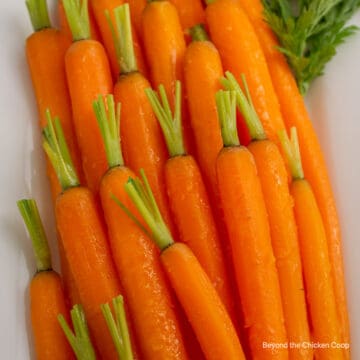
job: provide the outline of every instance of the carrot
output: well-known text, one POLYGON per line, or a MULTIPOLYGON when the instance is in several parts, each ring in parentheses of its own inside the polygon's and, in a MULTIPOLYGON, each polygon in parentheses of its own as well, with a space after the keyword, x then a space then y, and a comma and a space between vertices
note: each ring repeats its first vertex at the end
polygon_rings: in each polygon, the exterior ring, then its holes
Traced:
POLYGON ((169 0, 176 8, 178 13, 181 25, 184 31, 198 24, 205 22, 205 13, 203 5, 201 0, 169 0))
MULTIPOLYGON (((174 110, 175 102, 175 88, 176 80, 183 82, 183 70, 186 45, 178 14, 176 8, 168 1, 160 1, 156 0, 148 3, 143 12, 142 21, 142 34, 145 52, 149 66, 152 86, 157 87, 163 84, 172 110, 174 110)), ((189 119, 188 110, 185 101, 185 96, 183 96, 182 112, 184 140, 187 149, 190 154, 194 154, 194 141, 189 119)))
POLYGON ((143 182, 130 178, 124 188, 149 228, 151 237, 161 250, 160 259, 166 274, 193 328, 204 354, 208 360, 219 359, 245 359, 241 346, 234 327, 226 310, 209 278, 188 246, 183 243, 175 243, 160 213, 148 182, 142 170, 141 174, 143 182))
POLYGON ((120 129, 122 141, 122 147, 125 163, 132 169, 137 172, 143 167, 149 175, 149 180, 154 190, 155 196, 168 225, 169 225, 173 234, 175 230, 170 214, 167 196, 164 187, 164 179, 163 168, 167 158, 167 153, 166 146, 162 137, 161 130, 144 91, 150 86, 149 82, 142 74, 137 71, 137 64, 132 45, 131 27, 130 23, 128 5, 124 5, 114 10, 115 26, 113 32, 116 45, 119 63, 121 70, 121 75, 114 87, 114 98, 116 103, 120 102, 122 105, 122 120, 120 125, 120 129))
POLYGON ((100 180, 106 169, 106 156, 100 133, 92 107, 92 101, 96 99, 99 94, 105 95, 112 92, 112 80, 108 60, 104 49, 101 43, 90 39, 89 24, 87 10, 87 0, 81 0, 81 4, 70 0, 63 0, 64 7, 66 12, 73 35, 74 41, 66 53, 65 58, 66 73, 68 82, 73 110, 74 123, 82 157, 82 163, 87 183, 90 189, 96 194, 98 190, 100 180))
POLYGON ((129 3, 130 8, 131 20, 134 27, 139 38, 141 39, 142 30, 141 27, 141 23, 142 13, 146 6, 147 2, 147 0, 130 0, 126 1, 129 3))
POLYGON ((36 357, 40 360, 50 359, 61 360, 74 359, 72 352, 60 327, 57 322, 57 314, 60 312, 67 313, 67 307, 60 276, 52 269, 51 256, 46 237, 35 200, 31 199, 24 199, 17 202, 17 204, 31 238, 36 261, 37 271, 30 284, 30 304, 31 322, 34 338, 36 357))
MULTIPOLYGON (((254 1, 240 0, 241 4, 247 12, 249 17, 253 24, 265 55, 278 99, 287 130, 293 127, 297 128, 304 170, 306 177, 313 189, 321 214, 325 228, 327 239, 335 293, 338 312, 341 323, 342 338, 344 343, 350 343, 350 334, 344 274, 342 251, 341 231, 334 197, 325 161, 320 144, 305 106, 304 100, 300 93, 292 73, 285 58, 277 49, 278 43, 274 34, 268 25, 263 19, 263 7, 259 0, 254 1)), ((346 358, 350 358, 349 351, 346 358)))
POLYGON ((189 246, 197 258, 213 284, 231 317, 235 322, 234 305, 232 298, 219 236, 215 223, 205 186, 198 166, 195 159, 191 155, 187 155, 183 142, 181 127, 181 84, 178 80, 176 87, 176 97, 174 114, 171 113, 170 106, 163 85, 159 87, 160 100, 156 92, 150 89, 145 90, 160 124, 166 141, 170 156, 165 166, 165 181, 171 209, 180 235, 180 240, 189 246))
POLYGON ((280 133, 279 137, 290 166, 293 180, 290 186, 290 191, 293 197, 295 217, 298 229, 300 247, 303 265, 305 285, 312 329, 313 341, 317 343, 325 344, 325 348, 318 348, 314 350, 315 359, 345 359, 350 345, 342 343, 342 334, 337 311, 337 307, 328 249, 326 234, 319 209, 311 186, 305 178, 302 167, 296 128, 291 128, 291 141, 284 130, 280 133), (347 346, 347 350, 343 350, 342 346, 347 346))
POLYGON ((124 189, 127 179, 136 176, 130 169, 124 166, 120 146, 119 136, 120 106, 119 102, 116 112, 112 96, 107 96, 108 114, 105 110, 105 104, 101 98, 93 104, 103 136, 107 155, 109 168, 102 180, 100 188, 100 196, 106 222, 108 227, 110 243, 117 270, 122 283, 127 300, 134 322, 143 356, 147 359, 187 359, 182 337, 175 311, 174 303, 164 276, 158 256, 158 250, 152 242, 118 206, 112 199, 117 198, 129 208, 131 203, 124 189))
MULTIPOLYGON (((101 36, 107 53, 109 58, 112 72, 114 80, 118 78, 120 71, 115 48, 111 31, 105 14, 107 10, 114 22, 113 14, 113 10, 117 7, 125 3, 125 0, 90 0, 90 5, 93 11, 96 22, 100 31, 101 36)), ((147 73, 147 68, 140 44, 135 31, 131 31, 134 39, 134 45, 136 57, 140 72, 146 75, 147 73)))
POLYGON ((101 313, 100 305, 109 301, 121 292, 119 282, 111 255, 105 231, 93 193, 88 188, 79 186, 79 182, 63 137, 59 121, 55 119, 54 124, 49 115, 48 125, 44 131, 44 139, 43 146, 58 175, 63 191, 57 198, 55 211, 57 228, 78 290, 80 299, 89 323, 89 327, 101 356, 107 359, 116 359, 116 353, 115 348, 108 333, 106 323, 101 313))
MULTIPOLYGON (((274 142, 267 139, 263 128, 254 108, 245 78, 242 78, 245 94, 241 89, 232 74, 228 73, 223 82, 230 83, 236 89, 237 105, 248 125, 252 140, 248 147, 255 161, 268 216, 271 237, 279 278, 285 323, 289 343, 298 344, 310 343, 310 335, 308 322, 301 263, 297 232, 293 209, 293 202, 289 190, 287 169, 279 149, 274 142)), ((297 347, 289 347, 289 359, 313 359, 312 348, 297 347)))
MULTIPOLYGON (((64 56, 70 44, 69 40, 59 31, 51 27, 48 15, 46 0, 27 0, 27 5, 33 26, 35 32, 26 39, 26 55, 36 99, 38 109, 40 126, 43 129, 46 125, 46 121, 45 110, 50 107, 54 114, 60 116, 66 139, 69 145, 72 156, 78 172, 81 178, 81 162, 74 131, 71 110, 71 104, 67 85, 64 62, 64 56)), ((49 163, 47 163, 47 174, 50 181, 52 199, 55 200, 61 189, 55 173, 49 163)))
POLYGON ((240 145, 237 134, 236 125, 236 93, 220 90, 217 95, 217 103, 222 132, 224 147, 219 154, 216 163, 217 176, 220 195, 231 244, 238 289, 245 319, 252 356, 256 359, 288 359, 287 338, 284 322, 279 281, 272 248, 269 226, 264 199, 253 156, 247 148, 240 145), (268 343, 279 344, 274 350, 263 345, 268 343))
POLYGON ((284 126, 279 104, 274 89, 264 55, 254 29, 245 13, 235 0, 215 0, 208 5, 206 11, 206 18, 212 40, 220 53, 224 68, 232 72, 237 80, 240 80, 241 74, 245 74, 253 100, 255 109, 264 127, 267 137, 271 140, 278 141, 277 136, 277 132, 285 127, 284 126))

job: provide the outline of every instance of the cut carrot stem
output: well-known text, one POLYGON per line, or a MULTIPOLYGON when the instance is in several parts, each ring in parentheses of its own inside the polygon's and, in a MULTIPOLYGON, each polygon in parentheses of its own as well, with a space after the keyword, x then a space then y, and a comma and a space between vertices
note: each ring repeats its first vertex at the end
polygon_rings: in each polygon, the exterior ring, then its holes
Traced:
POLYGON ((179 243, 175 243, 163 220, 148 182, 143 172, 141 172, 142 182, 138 179, 130 179, 125 186, 126 191, 140 213, 150 230, 151 237, 161 250, 160 258, 165 271, 186 314, 194 330, 203 351, 207 359, 244 359, 243 352, 234 327, 226 310, 210 280, 194 255, 187 245, 179 243))
POLYGON ((94 349, 92 345, 85 317, 85 315, 81 306, 77 304, 78 305, 74 305, 70 312, 71 316, 72 324, 73 329, 74 327, 74 333, 69 326, 63 315, 61 314, 58 315, 58 320, 61 327, 76 356, 78 360, 96 360, 96 357, 94 349))
POLYGON ((288 351, 286 347, 281 346, 271 350, 263 346, 264 342, 282 344, 287 344, 287 336, 285 328, 279 280, 272 248, 268 219, 260 181, 257 174, 254 158, 247 148, 240 146, 237 135, 235 110, 236 104, 236 96, 235 92, 220 91, 217 96, 218 109, 225 147, 219 154, 216 164, 219 191, 231 244, 238 289, 247 330, 252 357, 262 359, 288 359, 288 351))
POLYGON ((31 322, 35 346, 35 351, 37 359, 41 360, 52 359, 65 360, 74 358, 70 347, 57 322, 56 316, 60 312, 68 313, 60 276, 52 269, 50 252, 47 240, 35 200, 31 199, 23 199, 17 202, 18 208, 20 212, 30 236, 32 242, 36 263, 37 271, 30 284, 30 304, 31 322))
POLYGON ((73 38, 74 42, 81 40, 90 39, 91 37, 89 20, 88 9, 88 0, 64 0, 63 4, 68 22, 73 38))
POLYGON ((35 32, 39 31, 46 28, 50 28, 52 26, 51 25, 48 13, 47 2, 46 0, 26 0, 26 4, 30 17, 33 28, 35 32))
POLYGON ((192 41, 209 41, 210 39, 207 33, 203 24, 197 24, 189 29, 190 34, 192 41))

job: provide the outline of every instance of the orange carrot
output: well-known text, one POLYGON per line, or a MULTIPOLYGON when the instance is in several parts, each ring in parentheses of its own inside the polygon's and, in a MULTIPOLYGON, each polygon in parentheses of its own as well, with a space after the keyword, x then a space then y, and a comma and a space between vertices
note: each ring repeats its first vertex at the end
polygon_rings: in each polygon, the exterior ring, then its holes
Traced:
POLYGON ((176 7, 183 30, 186 30, 198 24, 205 22, 205 13, 203 5, 201 0, 168 0, 176 7))
POLYGON ((82 162, 85 175, 89 188, 96 194, 98 190, 100 180, 107 168, 105 152, 100 133, 92 107, 92 101, 96 99, 99 94, 105 95, 112 92, 112 80, 108 60, 104 49, 101 43, 90 39, 88 16, 86 10, 87 0, 82 0, 81 7, 77 7, 76 3, 69 0, 63 0, 64 7, 72 30, 74 41, 66 53, 65 58, 66 71, 69 87, 73 110, 74 123, 82 158, 82 162))
POLYGON ((160 259, 170 282, 192 326, 207 360, 224 359, 238 360, 245 359, 237 334, 228 314, 209 278, 188 246, 182 243, 174 243, 173 239, 163 220, 146 177, 142 170, 143 185, 140 180, 130 179, 125 186, 126 191, 150 229, 150 235, 161 251, 160 259))
POLYGON ((301 153, 303 161, 304 172, 313 189, 321 214, 324 224, 328 243, 328 247, 337 306, 341 324, 343 343, 350 343, 349 324, 343 266, 341 232, 333 193, 325 161, 320 144, 305 106, 304 100, 299 91, 292 73, 285 58, 276 48, 279 45, 274 34, 268 25, 263 19, 263 8, 260 0, 238 0, 247 12, 249 17, 253 24, 265 55, 273 82, 280 104, 281 111, 287 128, 297 127, 301 153))
MULTIPOLYGON (((93 11, 96 22, 100 31, 103 42, 110 61, 112 73, 115 80, 118 76, 120 71, 115 48, 111 31, 106 16, 106 11, 108 11, 113 21, 114 21, 113 14, 113 10, 117 7, 125 3, 125 0, 90 0, 90 5, 93 11)), ((141 47, 135 31, 133 31, 134 45, 136 57, 137 62, 139 67, 139 71, 145 75, 147 74, 147 69, 141 47)))
POLYGON ((147 2, 147 0, 129 0, 127 1, 129 4, 130 8, 131 20, 139 38, 140 40, 142 35, 141 23, 142 13, 146 6, 147 2))
POLYGON ((232 72, 237 80, 240 80, 241 74, 245 74, 256 111, 264 127, 267 137, 271 140, 278 141, 277 136, 277 132, 285 127, 284 125, 278 101, 273 86, 264 55, 254 29, 245 13, 235 0, 216 0, 208 5, 206 11, 206 18, 212 40, 220 53, 224 68, 232 72))
MULTIPOLYGON (((289 190, 287 169, 279 149, 274 142, 267 139, 263 128, 252 103, 245 78, 242 78, 245 94, 241 89, 232 74, 228 73, 227 78, 222 82, 231 82, 236 90, 237 105, 248 125, 252 140, 248 147, 255 161, 268 216, 271 237, 279 278, 285 323, 289 343, 298 344, 310 343, 310 337, 302 273, 302 268, 295 220, 293 210, 293 202, 289 190)), ((298 347, 289 347, 289 359, 313 359, 312 348, 298 347)))
POLYGON ((117 270, 122 282, 129 307, 132 314, 142 353, 145 359, 187 359, 182 337, 175 310, 174 303, 162 270, 158 255, 158 250, 153 243, 135 223, 117 206, 113 199, 115 197, 133 211, 130 200, 125 191, 124 186, 129 178, 136 175, 124 165, 121 152, 119 138, 120 102, 115 112, 114 102, 112 96, 107 96, 108 114, 105 110, 105 105, 101 97, 94 105, 95 110, 100 128, 101 128, 107 153, 109 169, 102 179, 100 190, 100 196, 106 222, 108 226, 110 243, 117 270))
POLYGON ((31 199, 24 199, 17 202, 18 206, 31 238, 36 261, 37 271, 30 284, 30 305, 31 321, 34 338, 36 357, 40 360, 54 359, 57 360, 65 360, 74 359, 71 349, 66 340, 57 321, 57 314, 62 313, 67 314, 67 309, 66 302, 61 283, 61 278, 56 272, 52 270, 51 257, 46 237, 35 200, 31 199))
MULTIPOLYGON (((156 0, 148 3, 143 12, 142 21, 142 32, 144 47, 150 71, 152 86, 157 87, 163 84, 170 102, 171 109, 174 110, 175 100, 175 88, 176 80, 183 81, 183 70, 186 45, 177 10, 169 1, 160 1, 156 0)), ((194 154, 194 141, 189 118, 188 110, 183 96, 182 110, 184 141, 189 154, 194 154)))
POLYGON ((57 228, 78 290, 80 299, 89 323, 89 327, 101 357, 108 359, 117 359, 115 348, 108 333, 106 323, 101 313, 100 305, 109 301, 121 292, 120 285, 110 251, 105 231, 93 193, 88 188, 79 186, 79 182, 63 137, 59 121, 55 120, 55 130, 50 115, 48 125, 44 131, 44 141, 43 146, 56 171, 63 190, 57 199, 55 212, 57 228))
POLYGON ((224 143, 224 147, 219 154, 216 164, 218 183, 220 195, 231 243, 238 288, 248 334, 252 357, 256 359, 288 359, 287 338, 284 322, 279 281, 272 248, 269 226, 263 194, 254 159, 248 149, 240 145, 237 134, 236 125, 236 114, 235 93, 220 90, 217 95, 218 109, 224 143), (281 344, 273 350, 263 345, 267 343, 281 344))
MULTIPOLYGON (((313 341, 316 343, 326 344, 324 348, 318 348, 314 350, 315 359, 325 360, 345 359, 346 352, 343 351, 342 334, 337 311, 337 306, 332 276, 325 230, 317 203, 313 192, 311 186, 304 177, 302 167, 296 128, 292 128, 290 141, 285 130, 280 133, 280 138, 284 151, 288 158, 293 180, 290 186, 290 190, 294 200, 294 207, 295 217, 298 229, 300 247, 304 274, 305 286, 312 328, 313 341)), ((349 347, 347 343, 347 352, 349 347)))
POLYGON ((168 110, 170 106, 163 86, 159 87, 160 100, 156 92, 150 89, 146 90, 147 95, 163 131, 170 157, 165 166, 165 181, 171 209, 180 235, 180 240, 188 245, 198 259, 214 286, 231 317, 235 322, 234 305, 232 298, 219 236, 210 206, 205 186, 198 166, 195 160, 191 155, 187 155, 183 142, 181 127, 181 85, 179 80, 176 85, 176 95, 174 115, 168 110))

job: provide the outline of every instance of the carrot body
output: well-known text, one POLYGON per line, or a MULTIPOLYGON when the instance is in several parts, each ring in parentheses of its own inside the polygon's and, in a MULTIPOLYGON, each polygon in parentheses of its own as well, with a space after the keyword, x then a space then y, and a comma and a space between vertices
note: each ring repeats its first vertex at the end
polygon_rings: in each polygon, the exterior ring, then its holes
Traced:
POLYGON ((231 147, 222 149, 217 160, 217 176, 221 199, 231 243, 238 288, 245 320, 245 325, 248 329, 248 336, 253 358, 258 359, 288 359, 288 352, 286 348, 282 348, 271 350, 263 346, 263 342, 283 344, 287 344, 287 339, 284 322, 279 283, 271 242, 266 210, 259 180, 254 160, 250 152, 245 147, 231 147))
POLYGON ((57 315, 61 313, 68 319, 68 310, 65 303, 65 299, 61 284, 61 280, 58 274, 53 271, 43 271, 37 273, 32 280, 30 286, 30 307, 32 328, 34 336, 36 355, 36 359, 41 360, 53 359, 56 360, 64 360, 75 359, 74 355, 60 326, 57 319, 57 315))
POLYGON ((114 96, 115 102, 121 102, 122 106, 121 113, 120 131, 122 140, 121 143, 125 163, 137 173, 142 167, 146 171, 150 183, 162 214, 173 233, 175 229, 170 215, 168 201, 164 184, 164 175, 163 170, 167 157, 167 152, 164 140, 158 123, 153 112, 150 104, 145 94, 145 89, 151 86, 144 76, 139 73, 135 72, 120 77, 114 88, 114 96))
MULTIPOLYGON (((288 335, 288 341, 293 343, 300 344, 311 341, 310 337, 302 273, 302 268, 295 220, 293 210, 293 201, 290 194, 288 184, 288 173, 282 156, 277 146, 272 142, 268 140, 253 141, 248 147, 254 158, 256 165, 263 193, 269 221, 271 237, 279 278, 286 330, 288 335)), ((313 359, 312 348, 299 347, 301 348, 289 347, 289 359, 313 359)))
POLYGON ((205 272, 190 249, 185 244, 179 243, 175 243, 161 252, 161 261, 173 287, 184 309, 193 328, 207 360, 220 359, 229 359, 238 360, 245 359, 240 343, 233 325, 217 293, 211 283, 205 272))
POLYGON ((325 161, 318 139, 306 109, 304 100, 299 91, 295 80, 285 58, 276 48, 279 45, 274 34, 263 18, 263 8, 260 0, 239 0, 253 23, 266 58, 273 82, 279 101, 286 128, 296 127, 298 132, 302 161, 306 177, 312 186, 322 217, 327 237, 330 260, 336 300, 343 337, 343 341, 349 343, 350 339, 348 314, 344 276, 340 227, 335 202, 325 161))
MULTIPOLYGON (((114 79, 118 77, 120 73, 119 65, 117 60, 115 48, 110 28, 105 15, 105 11, 108 10, 111 18, 114 22, 113 10, 117 7, 125 3, 125 0, 90 0, 90 4, 92 8, 96 22, 98 26, 104 46, 108 55, 114 79)), ((145 61, 143 56, 141 47, 135 31, 133 31, 133 39, 134 49, 136 57, 138 67, 140 72, 146 75, 147 71, 145 61)))
POLYGON ((107 164, 105 151, 100 132, 92 106, 92 101, 96 99, 100 94, 105 95, 112 92, 113 85, 108 60, 103 47, 99 42, 92 40, 83 40, 73 43, 67 52, 65 57, 66 71, 73 108, 73 115, 75 128, 82 157, 82 162, 85 175, 89 188, 95 193, 97 192, 101 178, 107 169, 107 164))
POLYGON ((188 245, 194 253, 213 284, 232 319, 235 320, 234 309, 234 304, 232 299, 219 237, 216 227, 206 191, 197 163, 192 156, 186 155, 184 156, 177 156, 168 160, 165 167, 165 174, 166 186, 169 198, 171 210, 179 231, 180 240, 188 245))
POLYGON ((141 39, 142 30, 141 27, 141 23, 142 13, 146 6, 147 2, 147 0, 128 0, 129 5, 130 7, 131 21, 136 31, 139 38, 141 39))
POLYGON ((155 245, 119 207, 111 196, 115 196, 133 212, 134 208, 124 189, 124 185, 130 177, 135 177, 134 173, 126 167, 118 167, 109 170, 102 180, 100 192, 102 204, 109 232, 112 251, 117 269, 123 285, 125 294, 134 322, 142 352, 145 359, 187 359, 182 337, 170 292, 163 273, 159 259, 159 251, 155 245))
MULTIPOLYGON (((164 85, 171 108, 174 109, 175 93, 175 88, 176 80, 183 81, 183 70, 186 45, 179 18, 176 8, 168 1, 155 1, 147 4, 144 10, 142 20, 142 32, 145 51, 149 67, 152 85, 157 88, 160 84, 164 85)), ((188 110, 185 101, 185 97, 182 95, 182 118, 184 139, 187 151, 191 154, 194 152, 194 141, 189 119, 188 110)))
POLYGON ((201 23, 201 24, 205 22, 205 13, 203 5, 201 0, 169 0, 176 8, 178 13, 182 28, 186 30, 191 27, 201 23))
POLYGON ((295 216, 298 227, 300 248, 302 257, 306 290, 313 334, 313 340, 320 343, 329 344, 329 348, 319 349, 315 349, 315 358, 320 359, 345 359, 345 354, 341 348, 336 349, 332 344, 340 344, 342 337, 340 324, 338 319, 336 298, 335 297, 331 272, 331 267, 329 259, 326 236, 320 212, 310 185, 306 180, 295 180, 291 185, 291 193, 294 199, 294 208, 295 216))
POLYGON ((285 127, 284 126, 279 104, 274 89, 264 55, 254 29, 245 13, 235 0, 217 0, 206 7, 206 17, 211 37, 221 56, 224 68, 232 72, 239 82, 242 74, 245 74, 256 111, 263 125, 268 138, 277 142, 277 132, 285 127))
POLYGON ((102 357, 106 359, 117 359, 116 351, 108 331, 106 323, 101 312, 100 305, 109 302, 113 298, 121 293, 119 282, 110 252, 103 224, 100 219, 94 196, 89 189, 82 187, 75 187, 67 190, 58 197, 56 204, 56 221, 63 245, 79 294, 94 341, 102 357))

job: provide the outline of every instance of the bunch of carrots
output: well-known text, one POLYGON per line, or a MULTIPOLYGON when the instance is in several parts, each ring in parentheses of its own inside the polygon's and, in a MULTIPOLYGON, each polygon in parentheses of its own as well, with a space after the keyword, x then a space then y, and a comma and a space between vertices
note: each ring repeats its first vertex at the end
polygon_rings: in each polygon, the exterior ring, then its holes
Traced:
POLYGON ((37 359, 154 359, 158 360, 183 359, 235 360, 248 359, 350 359, 350 340, 338 219, 323 155, 292 73, 283 55, 276 48, 278 42, 263 17, 261 0, 174 0, 63 0, 58 2, 59 30, 51 27, 46 0, 26 0, 34 32, 26 41, 26 54, 37 103, 53 203, 61 268, 60 275, 52 270, 50 252, 34 199, 19 200, 18 206, 32 240, 37 267, 30 289, 32 326, 37 359))

